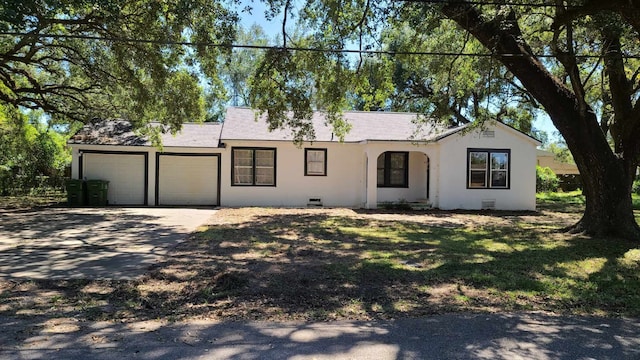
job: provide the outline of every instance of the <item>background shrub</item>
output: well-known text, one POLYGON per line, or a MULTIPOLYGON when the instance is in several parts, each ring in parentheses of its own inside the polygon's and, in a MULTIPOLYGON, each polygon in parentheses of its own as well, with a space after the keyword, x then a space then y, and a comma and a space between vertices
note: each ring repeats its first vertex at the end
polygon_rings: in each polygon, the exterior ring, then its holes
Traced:
POLYGON ((632 191, 634 193, 640 195, 640 178, 638 178, 633 182, 632 191))
POLYGON ((548 167, 544 167, 536 166, 536 192, 550 192, 557 191, 559 184, 559 180, 555 173, 548 167))

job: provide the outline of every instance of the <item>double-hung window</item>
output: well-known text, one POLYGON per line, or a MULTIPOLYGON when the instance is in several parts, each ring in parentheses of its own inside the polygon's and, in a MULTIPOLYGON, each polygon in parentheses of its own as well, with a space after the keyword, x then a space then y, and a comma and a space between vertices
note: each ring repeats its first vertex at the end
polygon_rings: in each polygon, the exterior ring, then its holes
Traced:
POLYGON ((236 148, 232 148, 232 185, 259 186, 275 186, 276 162, 276 149, 272 148, 236 148))
POLYGON ((377 162, 377 183, 378 187, 395 187, 404 188, 408 187, 408 164, 409 152, 385 152, 378 157, 377 162))
POLYGON ((305 153, 304 176, 327 176, 327 149, 321 149, 305 148, 305 153))
POLYGON ((467 184, 467 188, 494 189, 508 189, 510 186, 510 150, 506 149, 468 149, 467 184))

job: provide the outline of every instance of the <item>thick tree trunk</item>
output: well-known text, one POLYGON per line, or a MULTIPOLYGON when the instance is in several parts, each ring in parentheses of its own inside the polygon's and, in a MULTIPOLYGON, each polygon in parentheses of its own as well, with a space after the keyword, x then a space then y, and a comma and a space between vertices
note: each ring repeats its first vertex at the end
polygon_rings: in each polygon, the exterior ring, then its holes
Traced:
POLYGON ((544 107, 556 127, 560 131, 573 155, 582 177, 586 199, 586 209, 582 218, 571 230, 593 234, 620 237, 640 241, 640 229, 634 219, 631 198, 631 186, 635 170, 632 160, 614 154, 599 126, 596 115, 590 107, 556 77, 552 75, 534 55, 523 37, 514 13, 496 15, 495 19, 489 19, 471 5, 459 2, 450 2, 441 8, 442 13, 468 31, 486 47, 496 54, 496 58, 512 72, 524 86, 544 107))
POLYGON ((624 168, 623 161, 619 160, 604 160, 602 155, 586 146, 586 150, 583 150, 583 154, 586 159, 580 160, 581 166, 579 166, 583 183, 583 190, 586 200, 585 211, 580 221, 566 230, 577 232, 600 236, 613 236, 633 240, 640 240, 640 230, 634 218, 632 205, 631 192, 633 177, 633 170, 624 168), (584 166, 585 161, 601 165, 591 166, 584 166))

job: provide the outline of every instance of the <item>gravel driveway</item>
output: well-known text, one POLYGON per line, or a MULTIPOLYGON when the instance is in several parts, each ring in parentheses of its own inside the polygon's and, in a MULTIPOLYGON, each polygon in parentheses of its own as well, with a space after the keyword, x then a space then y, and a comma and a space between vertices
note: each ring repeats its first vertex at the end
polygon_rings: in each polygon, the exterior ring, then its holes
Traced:
POLYGON ((209 209, 156 208, 45 208, 34 210, 0 210, 0 278, 61 279, 131 279, 140 276, 172 247, 211 219, 217 210, 209 209))

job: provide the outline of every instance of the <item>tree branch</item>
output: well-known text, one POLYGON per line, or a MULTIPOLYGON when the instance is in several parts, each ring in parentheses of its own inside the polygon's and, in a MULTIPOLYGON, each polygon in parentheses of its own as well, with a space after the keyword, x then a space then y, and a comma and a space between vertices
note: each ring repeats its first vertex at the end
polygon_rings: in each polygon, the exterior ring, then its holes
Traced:
POLYGON ((508 69, 545 109, 556 127, 564 137, 576 160, 581 172, 595 171, 602 163, 594 158, 590 158, 580 151, 585 148, 585 140, 589 143, 590 149, 598 153, 605 162, 616 163, 616 159, 600 128, 594 112, 589 106, 581 106, 582 99, 578 99, 576 95, 556 77, 548 71, 542 62, 536 58, 531 48, 523 37, 514 12, 499 12, 492 18, 466 2, 446 1, 440 11, 474 36, 486 49, 494 49, 497 59, 508 69), (500 54, 511 54, 506 56, 500 54))
MULTIPOLYGON (((585 99, 585 90, 580 75, 580 71, 578 67, 574 49, 573 26, 570 21, 562 27, 554 30, 553 41, 552 39, 551 46, 556 57, 564 67, 570 80, 570 82, 579 104, 581 112, 585 112, 588 106, 585 99), (566 35, 566 50, 562 50, 559 44, 559 39, 563 31, 563 27, 566 35)), ((563 4, 563 0, 556 0, 556 10, 560 17, 564 13, 565 9, 563 4)))
POLYGON ((598 59, 594 65, 590 72, 587 76, 582 84, 583 89, 584 88, 590 79, 600 67, 600 64, 602 60, 602 58, 598 58, 598 59))
POLYGON ((617 13, 621 16, 640 34, 640 0, 587 0, 582 6, 573 8, 566 11, 555 19, 552 25, 552 29, 557 29, 569 23, 574 20, 587 15, 593 15, 600 12, 608 11, 617 13))
POLYGON ((362 46, 363 42, 363 31, 364 33, 363 27, 365 23, 370 6, 370 0, 367 0, 366 5, 365 3, 365 8, 359 22, 354 26, 353 30, 358 29, 359 29, 359 51, 360 49, 359 58, 359 62, 357 67, 356 72, 359 72, 363 62, 362 46))
POLYGON ((520 93, 522 98, 525 98, 527 102, 528 102, 536 108, 539 108, 539 104, 537 100, 532 95, 529 91, 518 84, 516 83, 512 77, 507 77, 509 78, 506 78, 507 83, 512 86, 520 93))
POLYGON ((618 35, 606 30, 603 31, 604 43, 604 48, 605 70, 609 80, 609 88, 611 96, 611 103, 614 109, 614 122, 611 124, 610 129, 614 141, 616 152, 621 153, 623 150, 625 133, 630 130, 628 125, 631 121, 633 110, 631 102, 630 93, 631 87, 626 77, 624 66, 624 61, 622 57, 620 40, 618 35))
POLYGON ((288 13, 290 5, 290 0, 286 0, 283 15, 282 28, 283 44, 283 48, 286 49, 287 47, 287 40, 286 25, 288 13))

